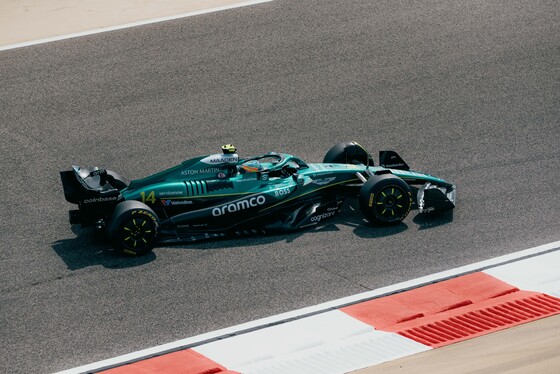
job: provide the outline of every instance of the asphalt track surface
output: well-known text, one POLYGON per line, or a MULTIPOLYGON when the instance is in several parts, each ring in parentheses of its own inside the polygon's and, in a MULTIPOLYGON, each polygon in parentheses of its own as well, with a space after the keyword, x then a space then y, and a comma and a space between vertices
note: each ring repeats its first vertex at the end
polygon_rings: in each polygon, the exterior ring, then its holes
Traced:
POLYGON ((53 372, 267 316, 307 306, 558 240, 560 199, 557 192, 560 175, 560 7, 556 1, 476 1, 470 2, 420 1, 275 1, 270 3, 0 53, 1 220, 0 303, 0 372, 19 373, 53 372), (459 204, 454 213, 430 218, 413 213, 399 226, 386 229, 373 228, 363 222, 352 200, 342 215, 320 229, 286 235, 160 247, 149 256, 133 259, 114 254, 109 245, 86 230, 70 228, 58 173, 72 164, 106 166, 134 180, 195 156, 217 152, 222 143, 235 143, 243 156, 275 150, 289 152, 309 161, 320 161, 330 146, 344 140, 356 140, 371 150, 396 149, 412 167, 457 183, 459 204))

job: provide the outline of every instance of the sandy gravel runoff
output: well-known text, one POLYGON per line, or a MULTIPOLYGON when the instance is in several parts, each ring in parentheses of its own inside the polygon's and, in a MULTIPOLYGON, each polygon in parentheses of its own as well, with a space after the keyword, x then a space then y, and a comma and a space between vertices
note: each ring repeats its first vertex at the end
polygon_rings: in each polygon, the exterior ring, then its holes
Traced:
POLYGON ((244 3, 245 0, 120 0, 48 0, 7 0, 0 2, 0 46, 15 44, 25 42, 126 24, 145 20, 169 16, 244 3))
POLYGON ((438 374, 451 373, 455 374, 474 373, 527 374, 531 373, 548 374, 555 374, 560 372, 560 314, 533 322, 521 325, 505 330, 437 349, 354 372, 356 374, 376 374, 387 373, 412 374, 423 373, 438 374))

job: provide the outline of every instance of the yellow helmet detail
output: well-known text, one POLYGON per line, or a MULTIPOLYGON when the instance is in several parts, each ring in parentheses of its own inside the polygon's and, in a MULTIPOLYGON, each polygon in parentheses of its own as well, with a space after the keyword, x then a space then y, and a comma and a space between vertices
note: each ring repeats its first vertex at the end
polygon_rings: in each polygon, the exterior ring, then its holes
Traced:
POLYGON ((237 149, 234 145, 230 144, 226 144, 221 147, 224 154, 232 154, 236 153, 237 149))

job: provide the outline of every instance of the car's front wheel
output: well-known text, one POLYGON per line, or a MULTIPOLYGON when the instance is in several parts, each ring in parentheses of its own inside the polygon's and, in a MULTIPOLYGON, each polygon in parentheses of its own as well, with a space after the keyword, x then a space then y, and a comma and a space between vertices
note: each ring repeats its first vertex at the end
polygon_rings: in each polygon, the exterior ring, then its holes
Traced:
POLYGON ((138 201, 123 201, 116 206, 108 225, 108 232, 115 248, 125 254, 135 256, 149 253, 153 248, 158 236, 159 230, 159 220, 157 216, 150 207, 138 201))
POLYGON ((397 224, 403 220, 409 213, 412 205, 412 193, 410 188, 407 183, 400 178, 392 174, 383 174, 381 175, 375 175, 365 182, 360 191, 359 196, 359 202, 360 208, 367 220, 376 225, 392 225, 397 224))

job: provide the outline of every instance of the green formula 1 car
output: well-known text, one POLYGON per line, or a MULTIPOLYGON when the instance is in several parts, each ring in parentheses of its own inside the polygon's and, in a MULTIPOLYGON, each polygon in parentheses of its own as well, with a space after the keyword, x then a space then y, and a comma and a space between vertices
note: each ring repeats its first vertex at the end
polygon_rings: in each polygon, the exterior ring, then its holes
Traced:
POLYGON ((398 154, 392 151, 381 151, 379 166, 375 166, 371 155, 355 142, 336 144, 326 155, 322 163, 307 163, 291 154, 273 153, 240 159, 234 146, 228 145, 222 146, 222 153, 190 159, 176 166, 145 178, 128 182, 115 172, 100 168, 81 168, 73 165, 72 170, 60 172, 66 200, 79 206, 77 210, 70 210, 70 223, 106 229, 116 248, 127 254, 137 255, 149 252, 157 242, 189 242, 219 237, 278 232, 314 226, 338 213, 346 196, 357 196, 362 214, 374 225, 390 225, 400 223, 413 208, 423 212, 454 209, 455 205, 455 186, 445 180, 423 173, 411 170, 398 154))

